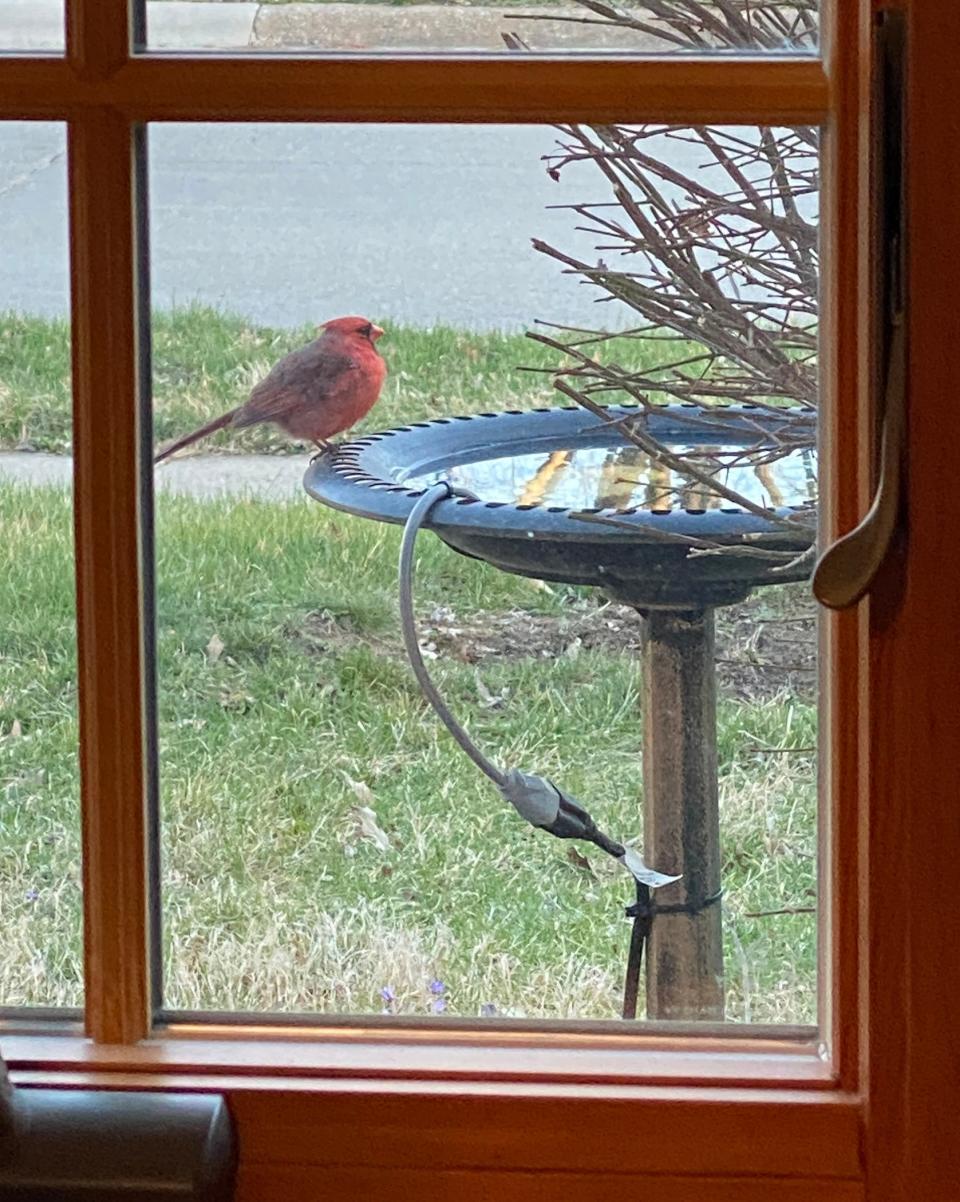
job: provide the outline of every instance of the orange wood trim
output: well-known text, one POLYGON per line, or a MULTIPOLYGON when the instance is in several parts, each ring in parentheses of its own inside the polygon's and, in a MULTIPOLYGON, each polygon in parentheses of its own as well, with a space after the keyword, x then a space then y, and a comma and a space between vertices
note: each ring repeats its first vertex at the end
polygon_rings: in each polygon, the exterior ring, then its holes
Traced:
MULTIPOLYGON (((863 217, 870 212, 871 108, 871 4, 824 4, 824 49, 836 107, 826 126, 822 154, 822 217, 823 278, 821 324, 821 503, 819 512, 821 545, 827 545, 855 526, 869 505, 871 446, 869 343, 871 324, 871 223, 863 217)), ((867 701, 865 608, 841 613, 821 613, 821 702, 819 915, 821 1027, 842 1088, 855 1089, 858 1078, 858 996, 859 974, 858 882, 860 777, 863 728, 854 718, 867 701)))
MULTIPOLYGON (((530 1087, 483 1084, 384 1082, 243 1081, 236 1078, 157 1078, 139 1074, 122 1077, 123 1088, 225 1091, 238 1127, 244 1163, 282 1167, 293 1163, 331 1169, 450 1170, 490 1167, 529 1172, 601 1172, 709 1175, 801 1176, 852 1182, 862 1179, 859 1100, 848 1095, 777 1091, 626 1087, 607 1089, 571 1086, 530 1087)), ((57 1083, 62 1087, 104 1087, 102 1074, 71 1074, 57 1083)), ((13 1076, 19 1086, 35 1084, 32 1074, 13 1076)))
POLYGON ((960 1098, 960 1037, 956 1017, 960 972, 955 936, 960 927, 960 893, 956 882, 960 848, 960 738, 956 729, 960 674, 960 562, 956 508, 949 493, 960 442, 960 409, 956 402, 960 314, 956 291, 960 265, 960 114, 957 106, 960 5, 908 0, 908 275, 909 313, 907 537, 872 596, 870 608, 871 666, 874 702, 870 716, 870 758, 863 938, 868 975, 863 1017, 867 1110, 867 1161, 870 1202, 900 1202, 905 1198, 956 1198, 960 1179, 960 1141, 957 1137, 957 1105, 960 1098))
POLYGON ((0 120, 6 121, 36 119, 65 120, 71 111, 79 107, 90 93, 88 87, 81 82, 77 73, 64 59, 51 55, 33 57, 19 56, 0 52, 0 120))
POLYGON ((288 1202, 292 1199, 350 1199, 359 1202, 377 1202, 384 1198, 406 1199, 427 1198, 465 1202, 551 1202, 623 1202, 624 1198, 654 1196, 659 1202, 756 1202, 863 1202, 865 1195, 861 1183, 810 1179, 657 1175, 529 1173, 494 1171, 390 1171, 362 1169, 334 1170, 297 1165, 284 1167, 251 1165, 241 1162, 236 1202, 288 1202))
MULTIPOLYGON (((708 1052, 740 1052, 794 1056, 822 1056, 817 1027, 722 1023, 703 1024, 643 1021, 543 1019, 500 1019, 495 1025, 488 1019, 460 1017, 438 1021, 414 1016, 265 1015, 254 1012, 172 1012, 155 1021, 153 1035, 181 1039, 242 1041, 248 1038, 338 1042, 388 1041, 406 1045, 545 1047, 596 1048, 603 1051, 708 1052)), ((52 1034, 45 1026, 20 1024, 15 1032, 9 1021, 0 1021, 0 1039, 8 1027, 12 1033, 29 1035, 52 1034)), ((74 1034, 61 1028, 56 1034, 74 1034)))
POLYGON ((617 1098, 590 1097, 579 1091, 553 1091, 544 1096, 449 1093, 445 1096, 335 1092, 310 1097, 267 1092, 233 1093, 230 1106, 240 1130, 245 1162, 278 1165, 295 1163, 334 1168, 379 1168, 383 1170, 466 1169, 481 1165, 536 1171, 730 1175, 789 1175, 856 1180, 862 1175, 858 1152, 859 1107, 852 1099, 805 1094, 781 1095, 775 1108, 765 1096, 700 1097, 681 1091, 629 1091, 617 1098), (589 1126, 580 1118, 585 1102, 590 1108, 589 1126))
POLYGON ((106 79, 122 66, 128 58, 130 43, 130 16, 128 0, 68 0, 65 7, 66 52, 69 63, 80 76, 91 79, 106 79))
POLYGON ((720 122, 819 123, 831 108, 828 78, 819 60, 711 58, 695 59, 551 59, 540 57, 396 58, 257 56, 197 56, 142 56, 101 79, 82 75, 55 59, 0 58, 0 119, 63 117, 89 106, 112 106, 136 120, 465 121, 487 122, 614 121, 720 122))
POLYGON ((245 1030, 241 1039, 161 1038, 129 1046, 100 1046, 76 1037, 4 1036, 1 1049, 11 1068, 27 1071, 175 1074, 232 1074, 367 1080, 491 1082, 520 1082, 526 1087, 548 1083, 593 1084, 606 1089, 634 1083, 682 1083, 692 1085, 783 1087, 830 1092, 835 1085, 829 1066, 808 1046, 802 1055, 788 1048, 721 1052, 698 1048, 695 1040, 658 1049, 615 1047, 604 1049, 592 1042, 580 1047, 570 1039, 543 1037, 537 1047, 533 1041, 404 1041, 395 1034, 373 1039, 326 1037, 315 1029, 284 1040, 268 1030, 245 1030))
POLYGON ((74 462, 81 785, 83 802, 83 885, 85 932, 85 996, 88 1033, 106 1043, 138 1040, 148 1031, 146 826, 144 728, 144 672, 138 458, 137 345, 135 317, 134 202, 131 130, 124 118, 108 110, 92 110, 69 128, 74 424, 74 462))

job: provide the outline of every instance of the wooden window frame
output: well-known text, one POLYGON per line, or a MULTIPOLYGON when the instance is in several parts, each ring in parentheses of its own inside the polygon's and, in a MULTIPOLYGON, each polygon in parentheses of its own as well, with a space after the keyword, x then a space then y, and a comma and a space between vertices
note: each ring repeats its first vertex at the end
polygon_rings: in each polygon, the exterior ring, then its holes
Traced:
POLYGON ((960 345, 942 268, 956 257, 960 220, 944 207, 960 191, 960 168, 941 143, 951 79, 942 46, 960 47, 960 11, 932 0, 903 0, 925 88, 911 87, 911 224, 924 235, 911 243, 911 460, 927 469, 908 477, 910 548, 857 611, 823 618, 825 680, 821 885, 821 1034, 816 1040, 728 1033, 694 1037, 651 1026, 641 1034, 552 1024, 506 1031, 327 1026, 154 1025, 149 972, 150 671, 148 650, 149 506, 138 320, 136 126, 152 120, 424 121, 543 122, 554 120, 821 124, 824 138, 823 468, 831 501, 820 516, 825 539, 850 528, 867 506, 872 452, 869 196, 871 0, 828 2, 823 59, 466 57, 130 55, 128 0, 67 0, 66 56, 0 56, 0 118, 67 121, 69 152, 78 636, 85 929, 85 1028, 0 1026, 3 1050, 19 1083, 34 1085, 226 1090, 241 1129, 241 1198, 400 1195, 440 1187, 463 1198, 613 1198, 646 1183, 662 1201, 892 1202, 907 1197, 949 1197, 959 1175, 945 1124, 956 1056, 931 1031, 960 989, 957 966, 936 957, 944 923, 960 921, 960 902, 924 882, 952 880, 960 844, 955 826, 941 827, 960 773, 960 749, 945 737, 949 716, 926 703, 918 717, 896 704, 906 675, 921 668, 934 698, 947 696, 960 656, 935 637, 960 627, 960 581, 936 506, 955 414, 932 409, 950 379, 932 351, 932 330, 960 345))

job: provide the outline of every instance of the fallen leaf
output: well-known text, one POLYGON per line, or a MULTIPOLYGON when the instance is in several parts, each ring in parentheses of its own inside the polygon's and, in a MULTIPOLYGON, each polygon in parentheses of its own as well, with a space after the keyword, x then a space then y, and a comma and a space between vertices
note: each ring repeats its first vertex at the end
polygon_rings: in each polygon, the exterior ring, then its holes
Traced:
POLYGON ((569 846, 567 853, 568 862, 577 868, 588 873, 592 876, 595 876, 592 866, 588 858, 579 852, 575 846, 569 846))
POLYGON ((374 796, 372 791, 366 783, 362 781, 354 780, 345 774, 345 779, 348 786, 361 804, 368 807, 373 805, 374 800, 374 796))
POLYGON ((224 650, 225 645, 217 633, 214 633, 210 639, 205 649, 208 664, 215 664, 221 656, 224 650))
POLYGON ((175 725, 179 728, 187 728, 197 730, 201 730, 205 728, 207 724, 206 719, 194 718, 186 718, 178 721, 175 725))
POLYGON ((477 691, 483 707, 489 709, 499 709, 503 708, 506 696, 502 693, 498 695, 491 693, 478 674, 476 678, 477 691))
POLYGON ((254 703, 254 699, 250 694, 240 690, 230 690, 224 689, 219 693, 218 701, 222 709, 234 711, 247 712, 254 703))
POLYGON ((11 726, 9 734, 9 738, 19 738, 23 736, 22 726, 19 719, 14 719, 11 726))
POLYGON ((359 838, 371 843, 380 851, 385 853, 392 849, 390 840, 386 833, 379 825, 374 811, 369 806, 358 806, 352 808, 350 812, 353 828, 352 833, 355 839, 359 838))

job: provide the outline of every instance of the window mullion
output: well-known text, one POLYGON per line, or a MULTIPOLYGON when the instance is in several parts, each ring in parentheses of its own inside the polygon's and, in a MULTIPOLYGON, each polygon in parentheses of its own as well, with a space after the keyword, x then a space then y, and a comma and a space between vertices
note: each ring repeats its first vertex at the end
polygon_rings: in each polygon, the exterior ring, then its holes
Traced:
POLYGON ((77 73, 89 79, 104 79, 122 66, 129 56, 131 23, 130 0, 65 0, 66 47, 68 60, 77 73))
POLYGON ((490 122, 662 122, 670 124, 731 123, 785 125, 820 124, 831 110, 831 85, 822 63, 815 59, 700 58, 580 59, 559 60, 525 55, 438 59, 351 57, 137 55, 123 63, 113 56, 80 57, 81 41, 71 40, 71 70, 47 58, 0 60, 0 118, 67 116, 106 104, 122 110, 135 120, 490 122))
POLYGON ((144 718, 146 674, 143 559, 140 529, 141 489, 136 291, 134 130, 125 118, 111 109, 92 109, 70 123, 69 142, 74 399, 74 461, 81 775, 83 818, 86 1013, 88 1034, 101 1043, 126 1043, 143 1038, 149 1027, 147 798, 149 774, 144 718))

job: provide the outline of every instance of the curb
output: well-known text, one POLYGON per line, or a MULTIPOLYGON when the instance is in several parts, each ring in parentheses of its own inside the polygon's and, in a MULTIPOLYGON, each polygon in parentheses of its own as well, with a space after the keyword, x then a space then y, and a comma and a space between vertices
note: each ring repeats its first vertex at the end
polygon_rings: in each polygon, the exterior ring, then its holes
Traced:
POLYGON ((504 33, 518 35, 533 51, 606 51, 637 52, 665 48, 662 40, 633 30, 582 23, 587 11, 576 4, 562 4, 541 8, 521 3, 498 7, 432 3, 404 5, 343 3, 261 5, 254 26, 252 45, 258 48, 292 50, 298 49, 415 51, 420 50, 504 52, 504 33))
MULTIPOLYGON (((665 49, 663 42, 652 35, 583 22, 585 11, 577 5, 561 3, 530 14, 530 6, 489 7, 458 4, 306 3, 264 4, 251 0, 148 0, 147 8, 151 50, 238 50, 245 49, 318 51, 382 50, 387 51, 504 51, 503 33, 517 34, 534 51, 608 51, 633 52, 665 49)), ((63 14, 64 0, 2 0, 0 7, 0 49, 18 51, 64 50, 63 14)))
MULTIPOLYGON (((206 0, 147 0, 147 18, 152 48, 160 50, 199 49, 237 50, 250 48, 254 24, 261 5, 257 2, 212 2, 206 0)), ((0 0, 0 49, 7 51, 62 51, 64 47, 64 0, 0 0)))

